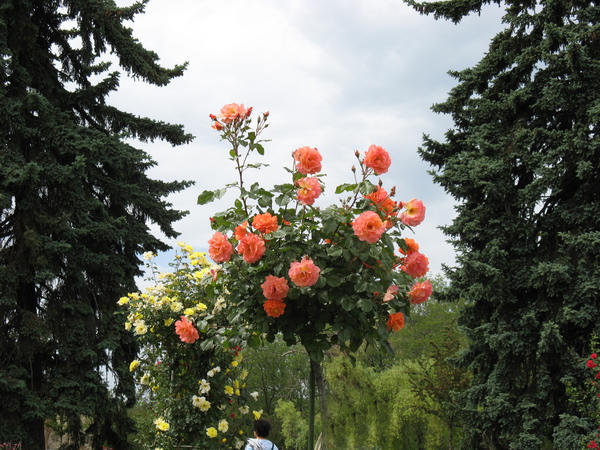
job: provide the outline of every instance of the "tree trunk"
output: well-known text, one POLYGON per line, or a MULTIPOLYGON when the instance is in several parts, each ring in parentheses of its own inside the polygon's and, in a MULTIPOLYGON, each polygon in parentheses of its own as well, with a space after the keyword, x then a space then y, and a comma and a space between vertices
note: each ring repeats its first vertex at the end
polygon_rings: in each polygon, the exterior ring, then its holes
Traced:
POLYGON ((319 392, 321 419, 322 447, 320 447, 324 450, 328 448, 328 416, 327 395, 325 379, 324 378, 321 364, 311 359, 310 363, 311 365, 311 372, 313 372, 316 385, 318 386, 319 392))

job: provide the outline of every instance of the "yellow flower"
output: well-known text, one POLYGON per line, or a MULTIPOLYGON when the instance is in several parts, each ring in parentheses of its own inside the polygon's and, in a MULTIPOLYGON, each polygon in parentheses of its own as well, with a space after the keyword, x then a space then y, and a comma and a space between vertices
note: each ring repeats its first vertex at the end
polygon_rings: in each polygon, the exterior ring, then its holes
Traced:
POLYGON ((218 423, 218 430, 224 433, 228 431, 228 424, 227 420, 223 419, 218 423))
POLYGON ((194 315, 196 311, 195 310, 194 308, 186 308, 184 311, 184 315, 189 316, 194 315))
POLYGON ((183 304, 177 301, 174 301, 171 305, 170 307, 172 311, 177 313, 178 312, 182 309, 183 309, 183 304))
POLYGON ((146 260, 151 260, 154 256, 154 254, 152 252, 148 251, 143 253, 143 259, 146 260))
POLYGON ((209 438, 213 438, 217 437, 218 432, 217 431, 214 427, 209 427, 208 429, 207 427, 206 433, 209 438))
POLYGON ((248 371, 245 369, 243 369, 240 375, 240 377, 243 381, 248 375, 248 371))
POLYGON ((158 417, 154 422, 155 425, 157 430, 160 431, 168 431, 170 427, 170 426, 162 417, 158 417))
POLYGON ((226 437, 225 439, 224 437, 222 440, 222 443, 226 443, 227 441, 226 437))
POLYGON ((148 330, 147 326, 142 322, 140 323, 138 323, 135 327, 135 334, 140 335, 146 334, 146 333, 148 330))
POLYGON ((199 311, 205 311, 207 308, 206 304, 202 303, 203 302, 198 302, 197 306, 196 304, 196 309, 199 311))
POLYGON ((169 318, 164 320, 164 325, 166 326, 170 326, 174 321, 174 319, 173 318, 169 318))
POLYGON ((243 435, 243 430, 239 430, 239 435, 243 435))
POLYGON ((149 385, 150 383, 150 377, 149 373, 145 373, 141 378, 140 380, 140 384, 145 385, 149 385))
POLYGON ((131 330, 132 326, 133 325, 129 322, 125 322, 124 327, 125 325, 125 330, 127 331, 131 330))
POLYGON ((130 363, 129 368, 130 372, 134 371, 136 368, 140 366, 140 361, 136 359, 130 363))
POLYGON ((233 387, 226 385, 224 389, 225 394, 229 396, 233 395, 234 391, 233 387))
POLYGON ((151 388, 153 392, 157 391, 159 389, 159 385, 153 385, 155 386, 151 386, 153 387, 151 388))
POLYGON ((231 365, 234 367, 237 367, 239 365, 238 361, 234 361, 236 360, 232 361, 231 365))
POLYGON ((235 395, 238 396, 240 396, 241 393, 239 389, 236 389, 235 391, 235 395))
POLYGON ((258 411, 252 410, 255 420, 261 419, 259 418, 262 416, 263 411, 262 409, 258 411))
POLYGON ((128 297, 122 297, 118 300, 117 304, 121 306, 127 304, 129 301, 128 297))

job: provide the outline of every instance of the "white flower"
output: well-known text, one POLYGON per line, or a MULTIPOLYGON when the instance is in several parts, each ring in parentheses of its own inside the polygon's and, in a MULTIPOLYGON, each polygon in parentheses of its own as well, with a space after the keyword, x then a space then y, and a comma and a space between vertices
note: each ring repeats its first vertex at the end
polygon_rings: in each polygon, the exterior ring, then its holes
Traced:
POLYGON ((141 377, 140 382, 143 385, 149 385, 150 383, 150 374, 148 373, 146 373, 141 377))
POLYGON ((202 412, 206 412, 211 407, 211 403, 203 396, 199 397, 195 395, 192 398, 192 403, 194 407, 199 408, 202 412))
POLYGON ((148 251, 143 253, 143 259, 146 260, 151 260, 154 256, 154 254, 150 251, 148 251))
POLYGON ((224 433, 228 431, 228 424, 227 420, 223 419, 218 423, 218 430, 224 433))
POLYGON ((235 438, 234 445, 236 449, 241 449, 245 442, 237 438, 235 438))
POLYGON ((221 370, 219 366, 217 366, 207 372, 207 376, 209 377, 213 377, 215 374, 220 372, 221 370))
POLYGON ((146 334, 148 329, 146 325, 145 325, 143 321, 140 321, 135 327, 135 334, 138 335, 142 335, 146 334))
POLYGON ((182 310, 183 309, 183 305, 181 302, 175 301, 170 305, 171 310, 176 313, 182 310))
POLYGON ((244 406, 239 407, 239 410, 242 415, 245 415, 249 413, 249 407, 246 405, 244 406))
POLYGON ((258 401, 259 393, 255 391, 251 393, 250 392, 250 396, 256 401, 257 399, 258 401))
POLYGON ((199 393, 202 394, 207 394, 210 390, 211 388, 210 383, 208 383, 205 379, 201 379, 203 380, 199 381, 199 393))

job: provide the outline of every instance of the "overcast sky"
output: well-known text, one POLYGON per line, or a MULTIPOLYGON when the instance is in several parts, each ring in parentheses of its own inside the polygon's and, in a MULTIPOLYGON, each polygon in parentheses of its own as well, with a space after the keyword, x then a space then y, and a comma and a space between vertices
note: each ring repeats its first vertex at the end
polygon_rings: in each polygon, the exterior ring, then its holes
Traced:
MULTIPOLYGON (((429 258, 431 273, 441 273, 441 263, 453 265, 454 253, 438 226, 450 223, 454 215, 454 200, 432 181, 427 164, 416 154, 424 132, 440 139, 452 121, 429 110, 432 104, 443 101, 456 82, 446 72, 470 67, 482 58, 492 37, 501 29, 501 10, 492 6, 456 25, 417 14, 400 0, 151 0, 144 14, 138 16, 132 25, 135 37, 160 55, 162 64, 168 66, 188 61, 190 65, 184 75, 162 89, 123 77, 120 88, 108 101, 129 112, 167 122, 180 123, 197 138, 190 144, 174 148, 163 141, 141 146, 158 162, 149 175, 162 180, 194 180, 196 185, 169 198, 176 208, 190 211, 189 215, 175 225, 181 240, 203 251, 212 233, 208 219, 214 212, 226 209, 234 199, 233 195, 203 207, 196 206, 196 197, 203 189, 215 189, 235 180, 236 173, 227 158, 227 146, 210 127, 209 113, 217 113, 222 105, 233 102, 253 106, 255 112, 270 111, 270 126, 263 137, 273 140, 266 145, 265 160, 271 167, 249 175, 249 181, 259 181, 266 187, 289 181, 283 165, 291 166, 291 151, 304 145, 317 147, 322 155, 327 195, 317 200, 315 206, 329 206, 335 186, 352 180, 351 166, 355 163, 354 150, 365 151, 371 143, 386 147, 393 161, 389 172, 381 177, 386 189, 396 186, 396 200, 422 199, 427 208, 425 221, 410 234, 429 258)), ((157 261, 164 265, 171 255, 161 255, 157 261)))

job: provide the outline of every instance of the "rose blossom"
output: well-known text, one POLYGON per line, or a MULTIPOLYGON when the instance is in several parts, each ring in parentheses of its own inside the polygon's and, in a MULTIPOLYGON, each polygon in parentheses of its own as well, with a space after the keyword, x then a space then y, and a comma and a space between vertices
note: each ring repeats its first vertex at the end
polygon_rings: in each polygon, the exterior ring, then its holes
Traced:
POLYGON ((254 216, 252 223, 253 227, 262 233, 267 234, 271 232, 276 231, 278 228, 277 220, 277 216, 273 216, 268 212, 264 214, 258 214, 254 216))
POLYGON ((405 259, 401 269, 412 277, 416 278, 424 276, 428 270, 428 258, 424 255, 418 252, 411 252, 405 259))
POLYGON ((431 296, 432 292, 432 286, 431 281, 427 280, 421 283, 418 282, 414 284, 412 288, 408 293, 410 303, 415 305, 420 304, 424 302, 431 296))
POLYGON ((299 287, 305 287, 314 285, 318 280, 320 272, 320 268, 314 264, 313 260, 306 256, 304 256, 299 263, 295 261, 291 263, 288 273, 291 280, 299 287))
POLYGON ((209 255, 216 263, 225 262, 229 260, 233 251, 233 248, 230 242, 228 241, 226 236, 220 232, 216 232, 210 240, 208 241, 209 245, 209 255))
POLYGON ((316 199, 321 195, 322 191, 321 185, 317 178, 313 177, 305 177, 298 180, 297 184, 300 188, 298 191, 298 200, 302 203, 306 205, 312 205, 316 199))
POLYGON ((180 320, 175 322, 176 333, 180 338, 182 342, 191 344, 195 342, 199 337, 199 333, 191 322, 187 320, 186 316, 180 316, 180 320))
POLYGON ((296 149, 292 155, 296 162, 296 169, 301 173, 305 175, 310 174, 318 173, 322 169, 321 163, 322 157, 317 149, 306 146, 296 149))
POLYGON ((268 300, 263 304, 263 308, 268 316, 275 318, 279 317, 284 313, 286 305, 283 301, 277 300, 268 300))
POLYGON ((244 222, 236 227, 234 231, 234 236, 237 241, 241 241, 241 240, 247 233, 247 227, 248 223, 249 222, 245 221, 244 222))
POLYGON ((220 118, 225 124, 229 124, 235 120, 240 119, 246 117, 247 111, 243 104, 230 103, 226 105, 221 108, 219 116, 220 118))
POLYGON ((400 218, 403 223, 409 226, 414 226, 418 225, 423 221, 425 214, 425 207, 421 201, 417 199, 413 199, 403 205, 407 209, 400 214, 400 218))
POLYGON ((373 243, 377 242, 385 231, 385 226, 378 214, 372 211, 365 211, 358 216, 352 223, 352 225, 355 235, 362 241, 373 243))
POLYGON ((387 322, 387 326, 389 330, 398 331, 403 328, 405 323, 405 319, 403 313, 399 312, 398 313, 390 314, 389 318, 387 322))
POLYGON ((378 209, 383 212, 387 215, 390 216, 396 207, 396 202, 391 199, 388 195, 385 189, 378 186, 376 190, 367 196, 363 197, 370 200, 375 204, 378 209))
POLYGON ((389 167, 391 164, 391 159, 387 151, 380 146, 371 145, 365 154, 364 163, 366 166, 374 170, 375 174, 379 175, 387 172, 389 167))
POLYGON ((263 290, 263 294, 267 300, 283 300, 286 296, 289 290, 287 279, 283 277, 276 277, 272 275, 267 275, 264 282, 261 286, 263 290))
POLYGON ((399 252, 403 254, 411 254, 412 252, 416 252, 419 250, 419 246, 417 242, 414 239, 410 238, 403 238, 408 248, 406 252, 401 248, 399 248, 399 252))
POLYGON ((238 254, 241 254, 247 263, 252 263, 257 262, 261 258, 265 251, 265 244, 264 240, 255 234, 249 233, 241 239, 238 245, 237 250, 238 254))
POLYGON ((383 298, 383 302, 388 302, 394 298, 397 294, 399 290, 398 286, 393 284, 388 287, 388 288, 383 298))

